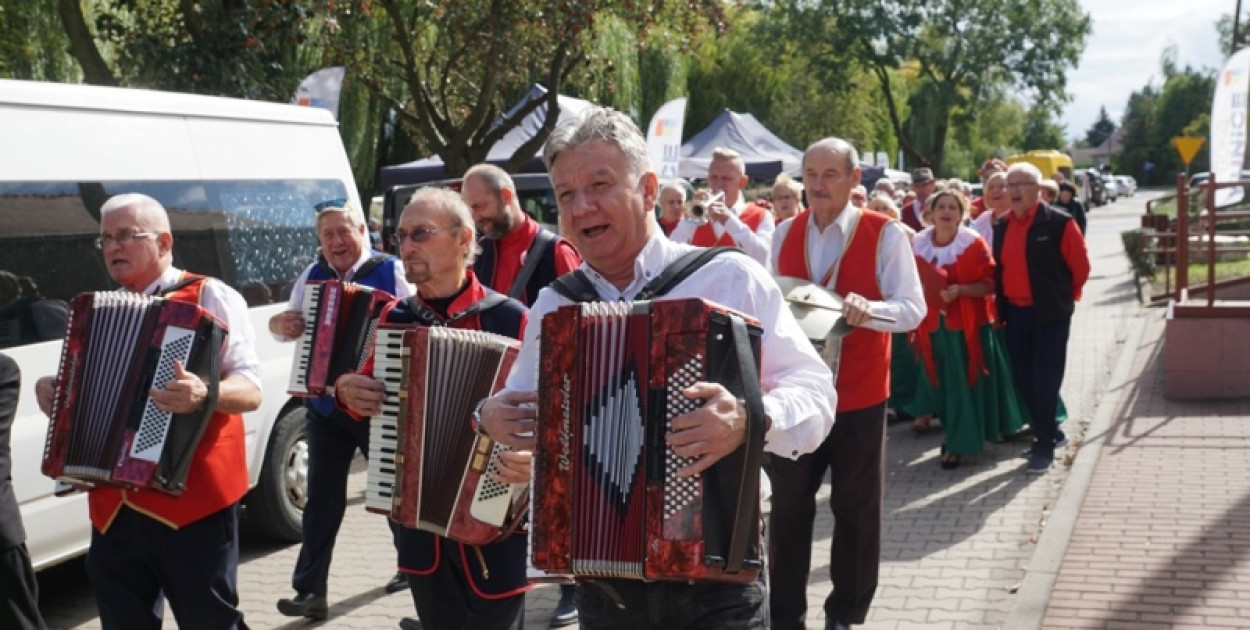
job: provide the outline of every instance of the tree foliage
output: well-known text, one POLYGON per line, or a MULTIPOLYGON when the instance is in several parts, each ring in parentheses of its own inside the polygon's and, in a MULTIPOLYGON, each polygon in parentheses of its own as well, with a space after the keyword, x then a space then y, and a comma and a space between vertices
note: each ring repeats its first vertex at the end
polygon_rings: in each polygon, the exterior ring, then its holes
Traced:
POLYGON ((1099 117, 1086 132, 1085 140, 1090 147, 1098 147, 1116 131, 1116 125, 1107 114, 1106 106, 1100 107, 1099 117))
POLYGON ((0 37, 0 77, 47 81, 75 81, 81 73, 68 52, 68 41, 64 34, 56 5, 46 2, 30 2, 26 0, 0 0, 0 32, 8 35, 0 37))
POLYGON ((779 5, 811 22, 832 20, 834 28, 806 42, 815 56, 827 51, 845 51, 874 73, 885 95, 885 103, 900 145, 913 163, 940 168, 953 113, 974 108, 991 88, 1009 83, 1038 105, 1052 107, 1066 100, 1066 71, 1077 63, 1090 29, 1090 19, 1075 0, 1010 0, 992 3, 955 2, 915 2, 911 0, 780 0, 779 5), (925 109, 912 108, 912 120, 904 119, 895 107, 897 86, 890 71, 911 66, 923 83, 925 109))
POLYGON ((348 39, 331 36, 326 40, 351 71, 396 112, 403 127, 421 148, 443 157, 449 173, 458 174, 485 158, 493 144, 541 104, 546 104, 548 114, 539 133, 515 152, 505 168, 516 169, 538 151, 557 121, 559 93, 570 85, 588 86, 592 79, 591 69, 603 72, 611 65, 593 63, 598 55, 597 36, 632 31, 642 40, 659 23, 667 24, 674 33, 693 33, 716 21, 721 5, 713 0, 687 0, 683 2, 590 0, 459 0, 455 2, 403 2, 399 0, 359 0, 330 4, 334 23, 344 25, 359 21, 382 21, 385 38, 378 46, 364 50, 348 39), (508 106, 537 82, 547 88, 546 96, 528 100, 510 115, 500 119, 508 106))

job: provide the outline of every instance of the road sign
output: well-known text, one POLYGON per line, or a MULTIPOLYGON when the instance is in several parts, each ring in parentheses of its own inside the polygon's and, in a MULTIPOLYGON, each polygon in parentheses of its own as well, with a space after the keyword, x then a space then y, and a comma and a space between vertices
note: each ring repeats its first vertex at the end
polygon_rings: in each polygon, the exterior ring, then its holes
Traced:
POLYGON ((1195 137, 1180 136, 1172 138, 1172 141, 1187 169, 1200 148, 1201 148, 1206 140, 1202 137, 1195 137))

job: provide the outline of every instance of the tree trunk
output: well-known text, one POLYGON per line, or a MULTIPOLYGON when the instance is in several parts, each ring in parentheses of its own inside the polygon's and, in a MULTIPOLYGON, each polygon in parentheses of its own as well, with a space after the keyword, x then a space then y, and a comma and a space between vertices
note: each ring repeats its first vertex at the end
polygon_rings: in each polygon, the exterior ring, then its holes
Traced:
POLYGON ((78 0, 58 0, 58 9, 65 31, 70 43, 70 52, 82 68, 85 81, 89 84, 109 86, 117 86, 118 82, 112 71, 102 57, 93 39, 84 17, 78 0))

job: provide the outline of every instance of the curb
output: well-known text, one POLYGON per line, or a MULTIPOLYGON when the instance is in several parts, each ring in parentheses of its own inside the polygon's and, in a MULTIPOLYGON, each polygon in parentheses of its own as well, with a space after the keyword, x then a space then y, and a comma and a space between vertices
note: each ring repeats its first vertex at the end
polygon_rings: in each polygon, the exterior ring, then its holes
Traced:
POLYGON ((1100 400, 1085 435, 1085 439, 1074 460, 1063 488, 1047 520, 1036 548, 1003 626, 1012 630, 1037 630, 1041 628, 1049 601, 1086 495, 1091 484, 1105 438, 1123 404, 1124 394, 1132 377, 1131 370, 1144 334, 1146 319, 1151 313, 1150 309, 1140 308, 1131 319, 1125 340, 1109 380, 1107 391, 1100 400))

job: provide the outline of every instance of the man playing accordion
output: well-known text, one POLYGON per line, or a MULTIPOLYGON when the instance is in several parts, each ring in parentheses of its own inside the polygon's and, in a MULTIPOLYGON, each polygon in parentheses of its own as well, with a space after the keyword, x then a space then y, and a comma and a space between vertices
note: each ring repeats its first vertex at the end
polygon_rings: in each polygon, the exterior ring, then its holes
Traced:
MULTIPOLYGON (((420 189, 404 209, 394 237, 408 280, 417 286, 416 298, 395 300, 383 313, 384 322, 397 324, 434 323, 451 327, 485 331, 518 340, 525 318, 525 308, 516 300, 504 298, 481 284, 470 269, 477 250, 477 239, 469 208, 457 193, 441 189, 420 189)), ((428 630, 467 628, 501 630, 522 627, 525 593, 530 587, 526 579, 526 540, 523 532, 509 535, 498 543, 472 546, 417 529, 401 528, 397 536, 400 570, 406 574, 421 623, 428 630)), ((359 374, 346 374, 336 382, 335 393, 339 404, 358 417, 379 415, 385 396, 383 383, 370 377, 372 356, 359 374)), ((527 476, 528 454, 502 453, 496 463, 510 477, 527 476)), ((413 619, 404 619, 401 628, 422 627, 413 619)))
MULTIPOLYGON (((643 286, 694 247, 668 241, 661 232, 652 211, 659 193, 659 181, 650 166, 645 138, 627 117, 608 108, 590 108, 576 119, 557 128, 545 144, 544 157, 554 185, 563 233, 584 257, 582 269, 601 301, 634 300, 643 286)), ((793 459, 816 448, 831 429, 836 398, 831 375, 791 315, 776 284, 760 264, 738 252, 716 256, 673 287, 667 295, 674 298, 704 298, 757 319, 762 329, 760 384, 763 389, 767 452, 793 459)), ((751 582, 731 583, 578 578, 577 600, 582 628, 763 628, 768 626, 767 597, 762 575, 751 582)), ((481 406, 482 424, 493 438, 515 449, 533 451, 542 317, 571 302, 548 287, 541 292, 531 311, 521 351, 504 390, 481 406)), ((698 409, 675 417, 665 439, 678 456, 695 458, 679 475, 698 475, 745 443, 747 407, 720 384, 699 382, 683 391, 687 398, 707 401, 698 409)), ((521 483, 531 478, 529 469, 517 471, 506 480, 521 483)))
MULTIPOLYGON (((237 586, 239 501, 248 490, 243 413, 257 409, 261 402, 260 373, 246 303, 240 294, 218 280, 190 274, 172 266, 173 239, 166 210, 156 200, 138 193, 114 196, 101 207, 100 246, 109 275, 127 291, 198 304, 225 324, 229 333, 223 346, 216 404, 210 423, 193 455, 184 493, 176 497, 154 491, 138 491, 102 486, 89 491, 89 511, 94 530, 86 565, 96 598, 102 626, 106 629, 160 628, 164 598, 168 599, 179 627, 189 629, 246 629, 238 604, 237 586)), ((209 386, 178 363, 174 379, 148 394, 161 411, 181 414, 203 409, 209 396, 209 386)), ((35 386, 40 409, 52 413, 55 378, 45 376, 35 386)))

